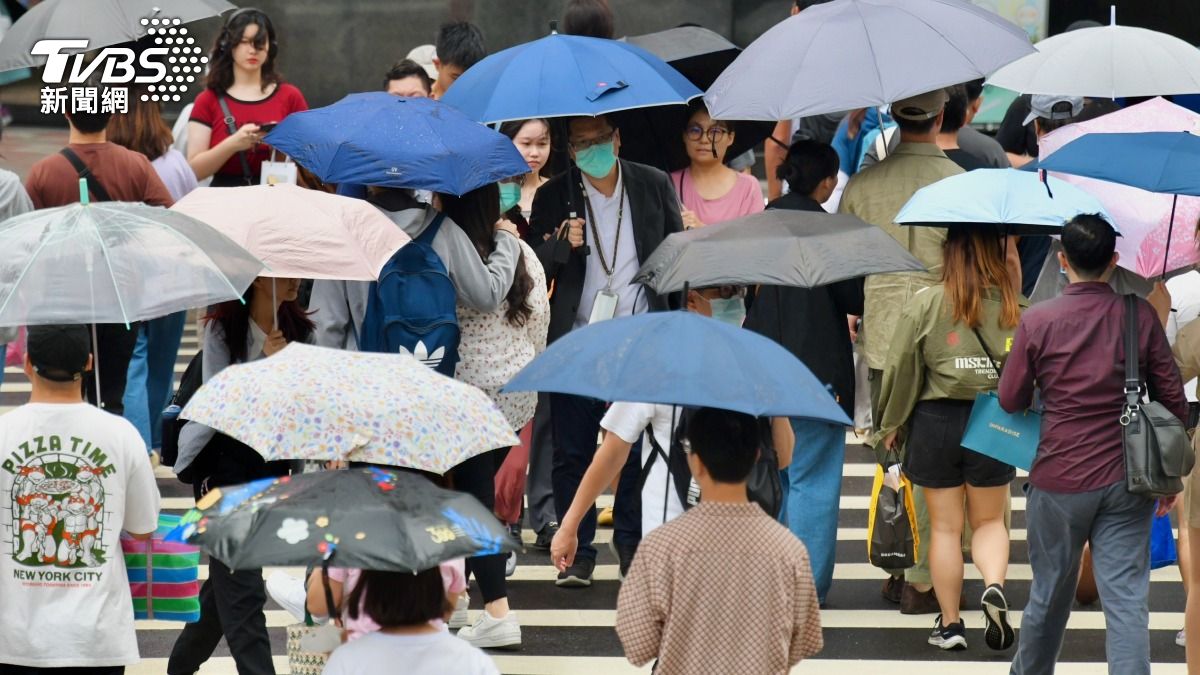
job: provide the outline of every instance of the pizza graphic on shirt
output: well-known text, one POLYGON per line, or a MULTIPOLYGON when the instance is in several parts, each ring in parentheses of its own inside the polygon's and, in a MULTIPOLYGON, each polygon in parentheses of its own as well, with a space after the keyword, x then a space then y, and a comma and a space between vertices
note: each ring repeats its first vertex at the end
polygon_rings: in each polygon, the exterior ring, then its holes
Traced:
POLYGON ((37 455, 17 468, 11 496, 12 540, 12 557, 17 563, 28 567, 51 566, 65 568, 100 567, 108 557, 103 542, 105 493, 101 478, 103 471, 84 459, 66 454, 37 455))

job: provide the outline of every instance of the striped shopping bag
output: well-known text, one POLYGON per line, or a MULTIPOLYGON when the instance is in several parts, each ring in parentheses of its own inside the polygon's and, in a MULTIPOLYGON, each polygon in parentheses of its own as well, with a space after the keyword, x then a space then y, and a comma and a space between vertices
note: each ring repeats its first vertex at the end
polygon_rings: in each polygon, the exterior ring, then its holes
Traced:
POLYGON ((164 536, 179 525, 180 516, 160 514, 157 530, 151 539, 139 541, 123 535, 121 541, 132 594, 136 619, 153 619, 170 621, 193 622, 198 621, 200 614, 198 569, 200 557, 199 548, 193 545, 163 541, 164 536))

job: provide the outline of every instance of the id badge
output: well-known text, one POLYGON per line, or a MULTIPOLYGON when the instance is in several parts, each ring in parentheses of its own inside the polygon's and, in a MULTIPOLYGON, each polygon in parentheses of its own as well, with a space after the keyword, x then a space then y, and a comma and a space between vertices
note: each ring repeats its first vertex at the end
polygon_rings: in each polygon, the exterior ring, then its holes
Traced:
POLYGON ((589 325, 613 318, 617 308, 619 298, 618 294, 609 289, 602 289, 596 294, 589 320, 589 325))

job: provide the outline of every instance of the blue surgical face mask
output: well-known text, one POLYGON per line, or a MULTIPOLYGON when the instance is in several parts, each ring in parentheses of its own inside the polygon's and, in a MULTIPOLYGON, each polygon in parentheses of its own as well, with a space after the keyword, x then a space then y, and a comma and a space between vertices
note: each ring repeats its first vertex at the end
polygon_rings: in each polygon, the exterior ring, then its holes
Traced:
POLYGON ((610 174, 617 160, 613 142, 609 142, 597 145, 575 153, 575 162, 582 172, 593 178, 598 179, 604 178, 610 174))
POLYGON ((740 297, 734 297, 727 299, 711 299, 709 302, 712 313, 712 318, 734 326, 740 327, 745 320, 746 314, 744 299, 740 297))
POLYGON ((521 185, 514 183, 500 183, 499 188, 500 210, 502 214, 506 213, 520 202, 521 194, 521 185))

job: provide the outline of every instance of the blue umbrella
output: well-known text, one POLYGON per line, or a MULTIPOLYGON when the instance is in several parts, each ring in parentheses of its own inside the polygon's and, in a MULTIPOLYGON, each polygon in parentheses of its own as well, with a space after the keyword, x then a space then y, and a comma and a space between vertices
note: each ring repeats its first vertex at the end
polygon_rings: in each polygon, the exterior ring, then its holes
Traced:
POLYGON ((329 106, 290 115, 264 138, 264 142, 285 153, 325 182, 423 189, 458 195, 499 180, 528 172, 528 165, 508 138, 464 116, 461 112, 432 99, 396 97, 382 92, 352 94, 329 106))
POLYGON ((1025 235, 1058 234, 1067 221, 1082 213, 1100 213, 1111 223, 1112 218, 1097 199, 1079 188, 1060 179, 1049 177, 1043 183, 1038 174, 1012 169, 979 169, 943 179, 917 191, 896 216, 896 222, 902 225, 945 227, 956 224, 989 226, 1008 234, 1025 235))
POLYGON ((797 417, 849 426, 851 422, 832 395, 802 362, 774 341, 755 333, 688 312, 672 311, 617 318, 578 329, 557 340, 505 385, 504 391, 540 391, 573 394, 608 401, 626 401, 727 409, 753 415, 797 417))
POLYGON ((1135 187, 1152 192, 1174 195, 1164 256, 1163 275, 1168 273, 1169 248, 1175 217, 1175 209, 1179 195, 1200 196, 1200 137, 1187 132, 1142 132, 1138 133, 1092 133, 1077 138, 1043 159, 1039 160, 1039 169, 1087 177, 1135 187))
POLYGON ((442 101, 459 109, 472 119, 487 123, 542 117, 593 116, 624 110, 672 104, 683 104, 703 93, 679 72, 651 53, 627 42, 553 33, 547 37, 507 49, 486 58, 469 69, 448 89, 442 101))

